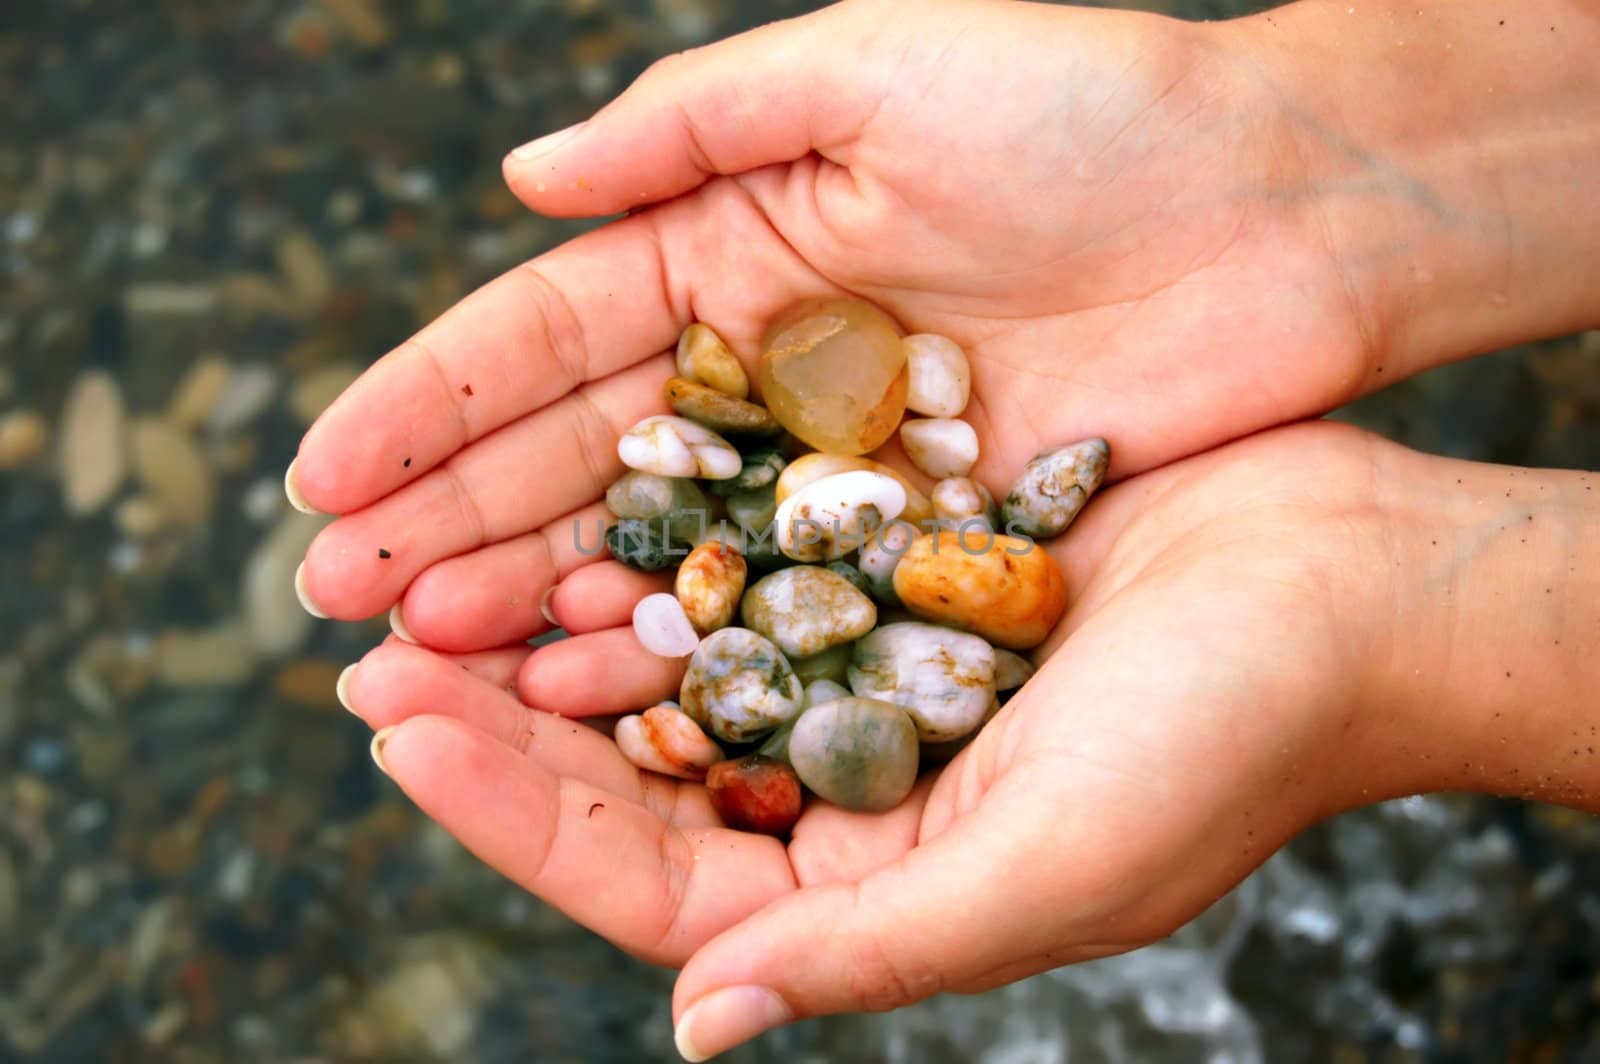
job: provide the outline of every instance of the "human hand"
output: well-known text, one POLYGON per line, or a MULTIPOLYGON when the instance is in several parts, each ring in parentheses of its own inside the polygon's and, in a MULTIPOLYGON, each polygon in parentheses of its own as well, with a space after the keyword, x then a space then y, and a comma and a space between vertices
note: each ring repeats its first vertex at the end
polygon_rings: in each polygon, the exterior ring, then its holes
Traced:
MULTIPOLYGON (((381 732, 381 763, 412 799, 490 865, 637 956, 683 968, 673 1006, 684 1048, 695 1054, 718 1051, 777 1023, 824 1013, 896 1007, 944 990, 972 991, 1158 939, 1210 904, 1300 829, 1339 810, 1422 788, 1517 786, 1516 771, 1570 762, 1551 712, 1564 690, 1537 657, 1548 649, 1543 613, 1518 610, 1508 632, 1500 581, 1535 560, 1514 543, 1505 561, 1490 557, 1483 536, 1536 504, 1539 532, 1560 551, 1593 518, 1550 508, 1562 480, 1532 482, 1513 471, 1426 458, 1341 426, 1322 423, 1274 431, 1130 480, 1101 494, 1052 549, 1076 599, 1037 659, 1041 669, 965 751, 890 814, 864 816, 814 802, 783 843, 721 828, 702 787, 635 771, 597 730, 524 708, 502 688, 518 666, 517 651, 467 661, 484 679, 429 651, 392 642, 363 659, 345 689, 349 705, 381 732), (1546 719, 1523 718, 1511 753, 1495 739, 1504 693, 1474 709, 1453 685, 1489 692, 1502 667, 1535 676, 1518 688, 1546 719), (1454 590, 1464 608, 1443 625, 1435 614, 1454 590)), ((619 645, 574 651, 567 668, 590 685, 652 672, 649 654, 619 645)), ((1584 602, 1584 618, 1555 613, 1579 629, 1600 621, 1592 589, 1574 582, 1565 606, 1584 602)), ((629 693, 637 707, 675 692, 672 676, 657 673, 629 693)), ((585 645, 582 637, 533 652, 539 656, 585 645)))

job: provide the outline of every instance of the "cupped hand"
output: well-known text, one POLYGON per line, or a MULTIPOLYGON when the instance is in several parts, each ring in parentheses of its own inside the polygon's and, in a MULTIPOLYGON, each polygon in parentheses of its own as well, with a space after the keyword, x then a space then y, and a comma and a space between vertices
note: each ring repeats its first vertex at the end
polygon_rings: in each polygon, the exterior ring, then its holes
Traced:
MULTIPOLYGON (((527 708, 504 689, 526 649, 456 661, 392 640, 353 670, 345 697, 379 733, 381 763, 413 800, 486 862, 634 955, 683 968, 674 1000, 681 1049, 698 1059, 780 1023, 825 1013, 893 1008, 942 991, 976 991, 1066 963, 1125 950, 1163 936, 1211 903, 1297 831, 1329 813, 1385 795, 1362 753, 1376 664, 1385 660, 1393 527, 1374 493, 1374 481, 1396 482, 1394 447, 1345 427, 1320 423, 1272 431, 1131 479, 1099 495, 1066 535, 1048 545, 1066 572, 1073 605, 1036 658, 1040 669, 964 751, 887 815, 854 814, 813 802, 785 844, 721 827, 702 787, 635 771, 599 730, 527 708)), ((673 694, 675 683, 636 643, 602 647, 574 639, 533 653, 578 645, 568 666, 594 686, 633 676, 627 696, 636 706, 673 694)))
MULTIPOLYGON (((975 475, 1000 492, 1035 451, 1096 434, 1112 441, 1113 479, 1336 404, 1366 382, 1367 329, 1305 188, 1297 126, 1253 63, 1244 34, 1142 15, 1009 3, 943 0, 925 5, 851 2, 663 61, 585 125, 505 161, 509 184, 535 210, 558 215, 628 215, 521 266, 479 291, 374 366, 308 432, 291 475, 297 494, 316 509, 344 515, 310 549, 301 588, 316 610, 344 619, 372 615, 402 600, 396 630, 435 648, 460 652, 516 643, 551 626, 539 604, 548 589, 589 562, 572 529, 592 547, 601 491, 622 472, 614 442, 638 418, 658 411, 676 337, 694 319, 712 323, 754 371, 762 326, 796 301, 848 291, 883 305, 910 330, 949 334, 971 353, 974 385, 968 416, 983 442, 975 475)), ((642 580, 606 564, 556 595, 555 615, 582 628, 592 612, 605 628, 642 580)))

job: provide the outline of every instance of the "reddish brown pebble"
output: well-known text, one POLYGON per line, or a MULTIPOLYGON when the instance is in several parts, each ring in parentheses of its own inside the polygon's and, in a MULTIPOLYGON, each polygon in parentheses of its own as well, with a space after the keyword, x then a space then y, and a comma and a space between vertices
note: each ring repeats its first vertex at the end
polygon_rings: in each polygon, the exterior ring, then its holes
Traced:
POLYGON ((722 761, 711 767, 705 781, 712 804, 727 826, 734 829, 781 837, 788 833, 800 815, 802 794, 798 778, 792 769, 780 762, 759 754, 753 754, 737 760, 722 761))

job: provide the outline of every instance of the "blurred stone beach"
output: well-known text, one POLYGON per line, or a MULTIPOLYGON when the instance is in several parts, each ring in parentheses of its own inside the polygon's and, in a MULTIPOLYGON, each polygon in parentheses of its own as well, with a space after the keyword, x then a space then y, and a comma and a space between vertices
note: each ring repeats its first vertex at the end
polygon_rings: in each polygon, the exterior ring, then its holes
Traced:
MULTIPOLYGON (((363 368, 476 285, 579 230, 528 214, 501 185, 499 161, 509 147, 587 116, 658 56, 812 6, 789 0, 534 0, 524 3, 351 0, 33 4, 0 18, 0 73, 11 133, 0 145, 0 1007, 0 1061, 671 1061, 670 975, 628 958, 484 868, 417 812, 368 760, 368 729, 337 706, 334 679, 389 629, 313 621, 295 600, 291 574, 319 525, 284 502, 281 476, 305 427, 363 368)), ((1342 817, 1309 833, 1172 940, 1135 954, 1058 971, 976 998, 944 997, 892 1015, 805 1022, 727 1055, 729 1060, 937 1062, 1576 1061, 1600 1059, 1600 819, 1542 805, 1444 796, 1400 801, 1342 817)), ((1425 451, 1518 464, 1600 468, 1600 332, 1501 353, 1405 382, 1338 415, 1425 451)), ((1233 0, 1134 5, 1193 18, 1228 17, 1264 6, 1233 0)))

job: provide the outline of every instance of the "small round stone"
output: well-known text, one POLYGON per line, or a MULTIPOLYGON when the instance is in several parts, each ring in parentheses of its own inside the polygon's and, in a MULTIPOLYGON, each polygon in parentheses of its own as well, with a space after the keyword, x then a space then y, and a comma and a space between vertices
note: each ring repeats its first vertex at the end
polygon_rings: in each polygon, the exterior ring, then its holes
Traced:
POLYGON ((898 607, 900 601, 894 589, 893 575, 901 559, 918 536, 918 532, 903 521, 890 521, 861 549, 858 559, 858 566, 869 585, 871 595, 879 604, 898 607))
POLYGON ((678 375, 704 384, 736 399, 745 399, 749 393, 748 377, 743 367, 724 342, 710 327, 702 323, 693 323, 680 336, 676 352, 676 370, 678 375))
POLYGON ((1035 673, 1035 668, 1028 659, 1012 651, 1002 648, 996 648, 995 688, 998 693, 1021 687, 1035 673))
POLYGON ((678 599, 673 594, 657 593, 646 596, 637 603, 633 612, 632 623, 635 634, 647 650, 661 657, 676 658, 692 654, 699 641, 699 636, 678 599))
POLYGON ((792 668, 804 684, 809 684, 821 679, 842 683, 846 681, 848 668, 851 658, 851 644, 841 644, 815 654, 791 659, 792 668))
POLYGON ((923 619, 948 624, 984 637, 992 644, 1014 650, 1030 649, 1043 641, 1063 614, 1068 596, 1064 578, 1052 556, 1034 541, 981 532, 975 535, 948 531, 918 537, 895 568, 894 589, 906 608, 923 619))
POLYGON ((870 595, 871 591, 870 583, 858 568, 846 561, 839 560, 827 563, 826 568, 849 581, 854 587, 864 595, 870 595))
POLYGON ((614 558, 631 568, 646 572, 659 570, 679 563, 690 552, 687 543, 672 536, 664 529, 663 522, 624 518, 607 528, 604 535, 606 547, 614 558))
POLYGON ((873 629, 878 614, 871 600, 840 575, 824 567, 796 566, 767 575, 752 585, 745 594, 740 610, 745 626, 771 640, 788 657, 807 657, 853 640, 873 629))
POLYGON ((897 325, 882 311, 860 300, 830 300, 797 307, 774 322, 764 337, 760 375, 761 392, 772 414, 789 432, 821 451, 856 456, 875 449, 894 432, 904 412, 908 381, 905 352, 897 325))
POLYGON ((737 399, 711 387, 683 377, 673 377, 666 383, 664 391, 666 400, 675 413, 719 432, 764 435, 772 435, 780 430, 778 423, 765 408, 742 399, 737 399))
POLYGON ((697 724, 673 704, 662 704, 647 710, 642 714, 625 716, 618 720, 614 732, 615 741, 624 758, 638 768, 692 781, 705 779, 709 769, 725 757, 721 748, 705 734, 697 724))
POLYGON ((803 687, 784 656, 772 642, 747 628, 729 627, 718 630, 702 640, 692 656, 682 682, 679 699, 684 711, 714 737, 731 742, 749 742, 794 718, 803 707, 803 687))
POLYGON ((713 766, 706 778, 706 785, 711 803, 728 828, 782 837, 790 831, 800 815, 803 797, 799 779, 793 769, 786 764, 758 753, 737 760, 721 762, 713 766))
POLYGON ((995 694, 995 651, 983 638, 939 625, 911 622, 883 626, 855 642, 849 674, 850 687, 856 695, 890 702, 902 708, 914 721, 919 738, 925 742, 940 742, 959 738, 977 727, 995 694))
POLYGON ((714 494, 730 497, 736 494, 753 492, 774 484, 786 465, 786 459, 779 450, 772 448, 764 448, 743 454, 741 472, 734 477, 711 482, 710 487, 714 494))
POLYGON ((965 476, 942 479, 932 490, 930 498, 936 518, 947 527, 968 527, 968 522, 977 521, 973 528, 986 527, 992 531, 998 529, 998 511, 991 493, 978 481, 965 476))
POLYGON ((834 560, 862 547, 884 522, 897 518, 905 506, 906 495, 898 480, 880 473, 864 470, 835 474, 813 482, 780 503, 775 520, 778 549, 790 558, 812 562, 834 560))
POLYGON ((768 529, 776 517, 778 505, 774 483, 752 491, 728 496, 727 507, 729 519, 748 533, 759 533, 768 529))
POLYGON ((965 408, 970 397, 971 373, 967 357, 959 345, 946 337, 935 334, 914 334, 904 338, 902 344, 907 354, 908 380, 907 408, 917 413, 936 418, 951 418, 959 416, 965 408))
POLYGON ((687 541, 698 539, 704 527, 710 523, 710 504, 699 487, 692 479, 663 476, 631 469, 611 485, 606 494, 607 507, 619 518, 632 518, 650 521, 659 525, 664 518, 669 532, 675 538, 687 541))
POLYGON ((896 469, 866 457, 836 455, 813 452, 793 459, 777 478, 776 499, 779 504, 809 484, 824 477, 859 470, 876 472, 897 479, 906 493, 906 504, 899 517, 922 531, 932 530, 922 524, 934 516, 929 499, 896 469))
POLYGON ((806 707, 853 696, 850 689, 842 684, 829 679, 820 679, 806 685, 805 690, 806 707))
POLYGON ((747 576, 747 566, 740 552, 730 544, 712 541, 701 544, 690 552, 678 569, 674 589, 677 598, 695 631, 703 636, 731 624, 743 595, 747 576))
POLYGON ((1094 438, 1063 447, 1041 452, 1028 462, 1007 495, 1002 508, 1004 527, 1008 535, 1047 538, 1058 535, 1066 530, 1104 479, 1110 456, 1109 444, 1102 438, 1094 438))
POLYGON ((821 798, 845 809, 864 812, 887 811, 902 802, 915 784, 918 767, 918 742, 916 729, 910 717, 897 706, 879 700, 851 697, 812 706, 801 715, 789 736, 788 755, 800 781, 821 798))
POLYGON ((658 415, 642 419, 618 440, 618 457, 630 468, 669 477, 699 477, 709 479, 722 479, 736 476, 742 468, 742 461, 736 449, 718 434, 686 418, 670 415, 658 415))
POLYGON ((901 425, 900 438, 907 455, 919 470, 934 478, 966 477, 979 458, 979 443, 975 430, 965 421, 953 418, 928 418, 907 421, 901 425))

